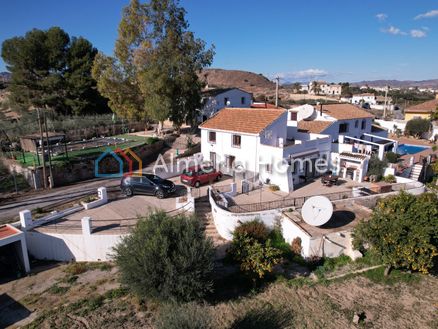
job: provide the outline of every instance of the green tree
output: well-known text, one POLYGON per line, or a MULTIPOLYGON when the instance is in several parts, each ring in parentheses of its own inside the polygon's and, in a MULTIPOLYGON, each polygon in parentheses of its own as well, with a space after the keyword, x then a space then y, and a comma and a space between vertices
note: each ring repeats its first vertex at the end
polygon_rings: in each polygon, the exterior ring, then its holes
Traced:
POLYGON ((321 91, 321 87, 319 82, 317 81, 313 81, 311 84, 311 90, 312 90, 314 94, 319 95, 319 94, 321 91))
POLYGON ((114 58, 101 55, 97 57, 92 75, 98 80, 98 87, 101 92, 110 99, 110 105, 113 110, 124 114, 142 116, 147 115, 161 124, 164 120, 169 119, 173 121, 174 125, 178 128, 186 121, 191 121, 195 118, 196 110, 200 105, 202 84, 197 75, 203 68, 211 64, 214 53, 212 49, 205 50, 205 42, 194 37, 193 33, 188 30, 188 23, 185 18, 185 11, 176 0, 153 0, 148 3, 142 4, 137 0, 131 0, 130 5, 124 9, 122 20, 119 26, 119 34, 116 44, 114 58))
POLYGON ((409 120, 406 124, 405 130, 405 134, 419 138, 421 137, 423 133, 425 133, 429 131, 431 127, 431 123, 430 120, 421 118, 416 118, 409 120))
POLYGON ((273 271, 274 266, 280 262, 282 258, 282 251, 272 246, 272 243, 267 234, 268 230, 264 224, 257 220, 241 224, 234 232, 233 237, 232 244, 228 252, 232 259, 237 262, 240 266, 241 271, 255 282, 258 280, 262 279, 269 273, 273 271))
POLYGON ((431 121, 437 121, 438 119, 438 105, 437 108, 431 113, 430 118, 431 121))
POLYGON ((7 68, 11 73, 11 80, 8 88, 11 92, 10 99, 11 103, 26 108, 32 107, 49 108, 64 114, 83 114, 87 111, 99 112, 104 109, 108 109, 103 98, 94 90, 96 83, 92 78, 90 74, 91 65, 97 52, 88 41, 82 38, 76 38, 70 39, 69 35, 59 27, 53 27, 47 30, 33 29, 21 37, 14 37, 3 42, 1 54, 7 68))
POLYGON ((296 82, 292 84, 292 89, 295 93, 299 93, 301 90, 301 84, 297 82, 296 82))
POLYGON ((368 170, 367 175, 369 176, 374 175, 376 176, 379 181, 384 174, 384 170, 387 165, 387 163, 386 159, 382 160, 379 159, 377 155, 372 155, 370 158, 368 165, 368 170))
POLYGON ((367 245, 382 258, 383 262, 389 266, 405 268, 427 273, 433 266, 438 254, 438 197, 432 193, 427 193, 417 196, 402 192, 400 194, 382 199, 374 209, 370 220, 360 222, 354 230, 354 244, 357 249, 367 245))
POLYGON ((122 283, 140 298, 154 298, 160 300, 187 301, 199 299, 203 297, 212 290, 211 276, 213 268, 213 261, 214 251, 211 240, 206 238, 199 220, 182 216, 171 217, 162 212, 152 214, 145 219, 139 220, 133 232, 127 236, 115 248, 114 258, 120 269, 122 283))

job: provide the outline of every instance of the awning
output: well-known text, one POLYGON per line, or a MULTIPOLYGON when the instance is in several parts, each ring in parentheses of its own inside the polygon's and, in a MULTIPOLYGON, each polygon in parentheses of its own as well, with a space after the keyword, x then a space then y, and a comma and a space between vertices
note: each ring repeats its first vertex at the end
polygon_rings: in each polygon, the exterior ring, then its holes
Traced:
POLYGON ((305 157, 312 155, 319 155, 319 150, 317 149, 312 149, 310 150, 301 152, 293 154, 290 154, 289 157, 291 159, 293 159, 305 157))

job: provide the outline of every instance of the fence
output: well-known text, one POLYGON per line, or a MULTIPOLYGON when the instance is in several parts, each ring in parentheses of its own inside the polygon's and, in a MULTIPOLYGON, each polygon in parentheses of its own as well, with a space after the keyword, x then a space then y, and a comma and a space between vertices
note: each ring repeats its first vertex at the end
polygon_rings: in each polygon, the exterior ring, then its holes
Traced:
MULTIPOLYGON (((291 207, 301 208, 306 200, 313 196, 311 195, 308 196, 289 198, 266 202, 247 204, 236 204, 228 205, 220 200, 218 197, 214 198, 218 205, 227 210, 234 213, 238 213, 257 212, 275 209, 282 209, 291 207)), ((361 187, 356 190, 352 190, 341 192, 337 192, 325 194, 319 194, 326 197, 330 200, 334 201, 361 196, 373 195, 378 193, 363 187, 361 187)), ((396 184, 392 184, 391 189, 380 193, 383 194, 398 191, 414 189, 418 186, 414 183, 398 183, 396 184)))

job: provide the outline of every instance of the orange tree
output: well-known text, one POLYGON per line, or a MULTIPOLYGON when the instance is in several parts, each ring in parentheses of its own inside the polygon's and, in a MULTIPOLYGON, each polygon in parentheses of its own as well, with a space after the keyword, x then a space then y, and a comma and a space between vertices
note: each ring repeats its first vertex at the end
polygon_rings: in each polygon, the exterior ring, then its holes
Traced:
POLYGON ((402 192, 400 194, 380 200, 374 210, 370 220, 360 222, 354 231, 354 245, 358 249, 366 245, 380 256, 389 269, 393 267, 409 269, 426 273, 433 267, 438 255, 438 199, 436 194, 427 193, 417 196, 402 192))

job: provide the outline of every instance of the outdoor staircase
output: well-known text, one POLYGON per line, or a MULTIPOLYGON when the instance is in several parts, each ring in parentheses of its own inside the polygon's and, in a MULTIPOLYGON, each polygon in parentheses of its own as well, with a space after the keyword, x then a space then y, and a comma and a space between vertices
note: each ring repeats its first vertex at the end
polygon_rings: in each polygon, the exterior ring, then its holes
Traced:
POLYGON ((413 180, 418 181, 423 168, 424 167, 420 164, 415 164, 412 168, 411 172, 410 173, 409 178, 413 180))
POLYGON ((217 230, 212 217, 211 210, 211 206, 206 195, 195 199, 195 212, 197 217, 203 224, 206 236, 211 238, 214 246, 216 249, 216 259, 222 259, 225 255, 226 250, 228 242, 220 236, 217 230))

